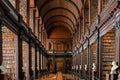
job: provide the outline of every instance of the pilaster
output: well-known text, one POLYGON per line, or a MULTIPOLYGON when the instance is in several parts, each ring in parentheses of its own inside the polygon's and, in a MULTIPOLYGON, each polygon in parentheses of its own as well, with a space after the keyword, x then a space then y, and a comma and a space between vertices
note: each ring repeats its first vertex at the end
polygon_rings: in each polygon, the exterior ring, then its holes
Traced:
POLYGON ((119 50, 120 46, 120 12, 118 13, 117 13, 115 21, 115 24, 113 25, 115 29, 115 36, 116 34, 115 38, 116 42, 115 40, 116 44, 115 43, 116 46, 116 58, 115 58, 118 63, 119 66, 120 64, 120 53, 119 55, 120 51, 120 48, 119 50))
MULTIPOLYGON (((3 26, 2 21, 2 16, 0 12, 0 47, 1 45, 0 50, 0 67, 2 64, 3 57, 2 54, 2 24, 3 26)), ((4 76, 5 75, 1 74, 2 71, 0 70, 0 79, 3 80, 4 80, 4 76)))
POLYGON ((24 74, 22 69, 23 65, 23 61, 22 56, 23 55, 22 52, 22 40, 23 32, 20 28, 19 30, 18 39, 18 74, 19 80, 25 79, 24 78, 24 74))

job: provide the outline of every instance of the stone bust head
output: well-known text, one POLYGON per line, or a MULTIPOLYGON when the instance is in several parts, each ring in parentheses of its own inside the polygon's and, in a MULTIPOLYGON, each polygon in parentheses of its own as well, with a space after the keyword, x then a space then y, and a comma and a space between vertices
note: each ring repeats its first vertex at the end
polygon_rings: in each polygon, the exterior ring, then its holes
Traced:
POLYGON ((117 64, 114 60, 112 63, 112 65, 111 72, 109 73, 113 74, 117 74, 117 70, 119 66, 117 64))
POLYGON ((92 71, 95 72, 96 70, 96 65, 97 64, 93 63, 92 71))

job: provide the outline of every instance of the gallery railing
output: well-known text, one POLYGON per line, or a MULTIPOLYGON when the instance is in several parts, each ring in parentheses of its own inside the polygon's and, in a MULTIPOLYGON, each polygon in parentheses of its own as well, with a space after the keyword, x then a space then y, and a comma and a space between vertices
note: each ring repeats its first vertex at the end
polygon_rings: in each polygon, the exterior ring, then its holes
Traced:
POLYGON ((47 50, 47 53, 72 53, 72 50, 47 50))

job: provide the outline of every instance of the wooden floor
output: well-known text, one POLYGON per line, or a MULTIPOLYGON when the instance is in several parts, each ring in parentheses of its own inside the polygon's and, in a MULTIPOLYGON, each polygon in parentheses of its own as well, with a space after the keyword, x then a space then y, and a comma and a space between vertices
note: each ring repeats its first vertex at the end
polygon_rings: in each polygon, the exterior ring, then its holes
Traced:
POLYGON ((57 74, 51 74, 44 76, 38 80, 76 80, 74 77, 68 74, 63 74, 60 72, 55 73, 57 74))

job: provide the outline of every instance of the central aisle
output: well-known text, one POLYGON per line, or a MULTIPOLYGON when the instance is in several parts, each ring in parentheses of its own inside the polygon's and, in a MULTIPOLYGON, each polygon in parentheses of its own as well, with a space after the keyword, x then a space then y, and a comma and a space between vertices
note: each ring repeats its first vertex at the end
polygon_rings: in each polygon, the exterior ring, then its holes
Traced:
POLYGON ((60 72, 58 72, 56 76, 56 80, 63 80, 62 73, 60 72))
POLYGON ((71 75, 67 74, 63 74, 60 72, 55 73, 57 74, 51 74, 44 76, 38 80, 75 80, 71 75))

